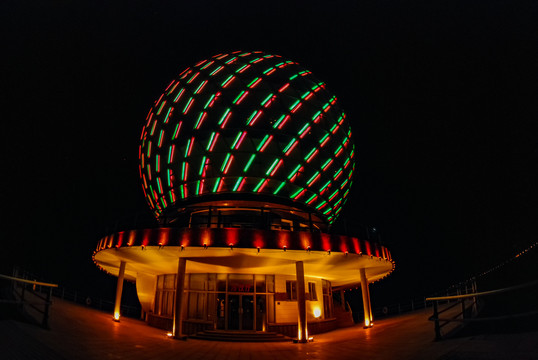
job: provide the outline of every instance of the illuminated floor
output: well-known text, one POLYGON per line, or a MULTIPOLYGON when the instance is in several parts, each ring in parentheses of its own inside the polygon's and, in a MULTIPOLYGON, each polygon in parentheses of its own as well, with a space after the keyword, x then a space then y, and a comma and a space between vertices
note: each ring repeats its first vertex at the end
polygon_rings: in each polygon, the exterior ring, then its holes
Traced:
POLYGON ((0 321, 0 351, 3 359, 188 359, 276 359, 282 360, 293 359, 482 359, 538 359, 538 333, 478 336, 434 342, 432 325, 427 320, 428 314, 419 312, 394 318, 377 321, 374 328, 365 330, 358 326, 315 336, 315 342, 306 344, 280 343, 239 343, 217 342, 190 339, 186 341, 169 340, 163 331, 149 327, 142 322, 124 317, 120 323, 111 322, 111 315, 55 299, 51 320, 51 330, 47 331, 29 324, 12 321, 0 321))

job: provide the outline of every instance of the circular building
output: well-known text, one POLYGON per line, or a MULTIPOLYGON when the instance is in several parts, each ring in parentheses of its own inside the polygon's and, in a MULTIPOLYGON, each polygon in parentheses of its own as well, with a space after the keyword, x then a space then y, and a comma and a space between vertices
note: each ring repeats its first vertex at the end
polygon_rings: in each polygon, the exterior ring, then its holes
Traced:
MULTIPOLYGON (((123 278, 136 282, 138 296, 149 324, 173 330, 175 336, 213 329, 228 331, 238 330, 275 331, 294 336, 304 342, 310 334, 335 329, 344 310, 333 303, 333 291, 360 285, 363 289, 365 325, 370 327, 372 321, 367 284, 384 277, 392 271, 393 264, 389 251, 382 246, 352 237, 328 234, 328 228, 338 215, 349 193, 355 167, 352 134, 346 116, 325 84, 300 65, 279 56, 255 52, 236 52, 229 54, 220 54, 184 70, 167 87, 151 108, 141 134, 139 154, 142 187, 149 206, 159 223, 159 227, 114 233, 101 239, 93 256, 95 263, 104 270, 119 277, 119 295, 123 278)), ((343 291, 334 297, 342 305, 343 291)))

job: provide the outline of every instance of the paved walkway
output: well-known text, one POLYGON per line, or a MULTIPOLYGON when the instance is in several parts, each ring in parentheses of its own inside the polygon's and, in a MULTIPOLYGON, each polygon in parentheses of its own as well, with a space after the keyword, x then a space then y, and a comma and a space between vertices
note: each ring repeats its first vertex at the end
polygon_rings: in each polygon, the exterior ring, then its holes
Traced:
POLYGON ((220 360, 233 359, 276 359, 280 360, 311 359, 425 359, 457 360, 462 359, 538 359, 538 332, 521 334, 485 335, 434 342, 432 324, 426 320, 429 314, 418 312, 376 322, 373 328, 367 329, 357 326, 314 336, 314 342, 306 344, 280 343, 247 343, 217 342, 191 339, 180 341, 167 338, 164 331, 147 326, 144 322, 125 318, 119 323, 113 322, 110 314, 55 299, 50 322, 51 330, 45 330, 33 325, 9 320, 0 321, 0 358, 5 360, 34 359, 161 359, 216 359, 220 360))

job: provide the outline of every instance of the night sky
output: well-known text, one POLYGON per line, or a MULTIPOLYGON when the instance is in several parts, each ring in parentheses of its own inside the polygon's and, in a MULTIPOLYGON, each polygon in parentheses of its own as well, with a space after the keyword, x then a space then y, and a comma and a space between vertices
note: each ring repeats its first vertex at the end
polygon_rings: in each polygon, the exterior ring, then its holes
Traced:
POLYGON ((377 227, 382 244, 389 248, 396 262, 396 272, 373 287, 379 303, 389 303, 439 290, 499 263, 536 241, 538 210, 538 3, 531 1, 324 1, 286 2, 168 1, 10 1, 0 2, 1 56, 1 181, 2 227, 1 272, 10 273, 13 265, 20 265, 45 279, 112 299, 114 279, 97 270, 90 258, 98 240, 127 219, 151 217, 138 178, 138 141, 147 112, 171 80, 185 68, 220 52, 261 50, 295 61, 313 72, 337 97, 353 128, 357 166, 350 198, 334 228, 336 232, 360 233, 358 224, 377 227))

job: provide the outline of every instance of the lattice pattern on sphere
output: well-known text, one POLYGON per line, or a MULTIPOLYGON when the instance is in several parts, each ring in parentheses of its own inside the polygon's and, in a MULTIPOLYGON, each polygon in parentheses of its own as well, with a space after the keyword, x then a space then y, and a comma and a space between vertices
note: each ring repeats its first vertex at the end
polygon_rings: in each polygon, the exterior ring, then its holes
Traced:
POLYGON ((331 224, 340 211, 350 189, 354 167, 354 145, 351 139, 351 131, 344 113, 339 107, 336 98, 326 89, 326 85, 298 64, 276 55, 270 55, 259 52, 235 52, 230 54, 220 54, 184 70, 168 86, 149 112, 142 132, 139 156, 142 185, 148 202, 155 215, 159 216, 167 209, 212 199, 224 199, 242 194, 251 198, 259 196, 276 204, 292 204, 311 210, 331 224))

